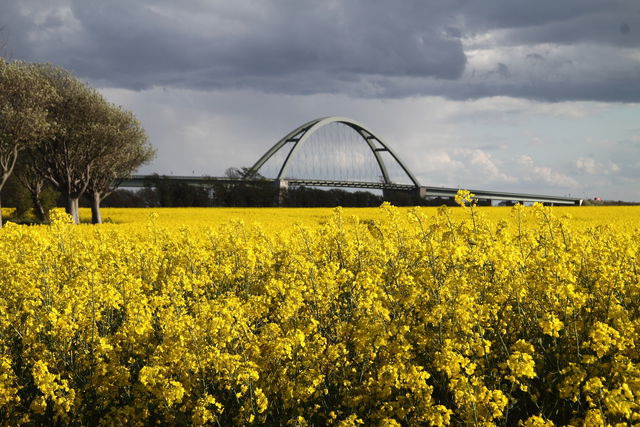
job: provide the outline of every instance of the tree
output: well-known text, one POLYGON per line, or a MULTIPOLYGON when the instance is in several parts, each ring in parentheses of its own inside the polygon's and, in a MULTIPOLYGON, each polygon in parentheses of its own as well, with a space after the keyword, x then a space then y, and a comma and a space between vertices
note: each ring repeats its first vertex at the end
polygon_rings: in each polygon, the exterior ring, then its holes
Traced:
POLYGON ((50 202, 52 198, 50 193, 53 192, 44 176, 38 170, 37 165, 42 164, 42 160, 38 159, 39 153, 35 146, 24 151, 18 160, 14 172, 14 176, 29 194, 32 207, 38 221, 43 222, 48 221, 48 210, 56 206, 50 202))
POLYGON ((37 170, 62 193, 66 201, 66 210, 73 218, 75 222, 79 222, 78 206, 80 197, 84 195, 101 159, 108 155, 110 151, 109 144, 104 144, 104 116, 109 113, 110 106, 98 92, 79 80, 66 70, 50 65, 42 64, 37 66, 40 73, 55 89, 59 96, 50 109, 50 118, 56 123, 53 134, 38 145, 38 158, 41 162, 36 162, 37 170))
MULTIPOLYGON (((8 62, 0 57, 0 193, 7 180, 12 174, 21 151, 36 145, 50 134, 52 126, 48 119, 48 107, 58 101, 58 97, 49 83, 39 75, 37 68, 31 65, 16 61, 8 62)), ((0 200, 0 228, 2 225, 2 206, 0 200)))
POLYGON ((7 206, 11 206, 15 208, 12 215, 12 220, 22 222, 33 222, 35 217, 35 221, 42 224, 48 220, 48 212, 56 206, 60 195, 45 181, 41 179, 42 187, 35 198, 33 188, 28 188, 20 177, 23 173, 22 167, 27 161, 28 157, 22 152, 16 165, 13 174, 7 181, 3 189, 4 196, 3 201, 7 206), (33 212, 33 216, 29 214, 33 212))
POLYGON ((181 207, 192 206, 205 207, 213 205, 211 197, 211 186, 192 185, 182 182, 177 182, 172 180, 168 177, 155 174, 147 181, 145 192, 150 204, 162 207, 181 207), (153 198, 148 197, 155 194, 153 198))
MULTIPOLYGON (((245 177, 250 169, 252 168, 249 167, 230 167, 226 169, 225 174, 226 177, 234 179, 241 179, 245 177)), ((258 174, 256 174, 255 179, 263 179, 262 175, 258 174)))
POLYGON ((139 166, 148 162, 155 157, 155 149, 150 146, 145 132, 140 123, 132 113, 114 105, 109 105, 101 119, 93 126, 94 143, 102 145, 103 153, 94 166, 87 188, 87 192, 91 199, 92 223, 101 223, 100 205, 103 200, 116 189, 121 180, 131 175, 139 166))

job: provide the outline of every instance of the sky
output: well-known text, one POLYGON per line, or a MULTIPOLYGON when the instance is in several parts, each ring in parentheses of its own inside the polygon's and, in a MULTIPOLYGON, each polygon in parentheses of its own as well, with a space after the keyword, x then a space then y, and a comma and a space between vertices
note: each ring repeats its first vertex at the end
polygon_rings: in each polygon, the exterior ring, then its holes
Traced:
POLYGON ((250 166, 281 137, 302 123, 324 116, 346 116, 364 124, 393 148, 423 185, 636 201, 640 201, 640 0, 480 0, 341 0, 181 0, 0 0, 0 38, 6 58, 59 64, 96 88, 109 100, 136 113, 157 150, 156 160, 138 170, 142 173, 221 176, 228 167, 250 166))

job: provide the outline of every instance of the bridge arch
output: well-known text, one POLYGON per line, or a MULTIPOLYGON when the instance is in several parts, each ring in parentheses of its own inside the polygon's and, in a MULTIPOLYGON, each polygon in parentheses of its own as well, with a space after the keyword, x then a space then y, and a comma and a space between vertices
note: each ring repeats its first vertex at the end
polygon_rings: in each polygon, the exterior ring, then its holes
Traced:
POLYGON ((248 171, 245 176, 246 179, 251 179, 256 177, 263 165, 271 159, 278 153, 280 155, 284 154, 284 160, 275 178, 279 181, 287 180, 287 173, 298 152, 307 144, 313 143, 312 136, 321 129, 334 124, 341 124, 349 127, 361 138, 362 142, 372 153, 380 173, 381 185, 393 185, 394 183, 382 154, 387 153, 387 161, 391 160, 400 168, 414 187, 419 188, 420 184, 411 171, 384 141, 363 125, 351 119, 344 117, 325 117, 310 121, 298 127, 287 134, 265 153, 248 171))

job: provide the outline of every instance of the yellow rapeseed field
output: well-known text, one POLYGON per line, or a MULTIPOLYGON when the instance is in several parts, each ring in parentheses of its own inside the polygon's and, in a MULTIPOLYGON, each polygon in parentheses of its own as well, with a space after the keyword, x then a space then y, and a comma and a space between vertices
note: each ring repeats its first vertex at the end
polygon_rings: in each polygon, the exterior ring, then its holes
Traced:
MULTIPOLYGON (((215 227, 233 221, 241 221, 247 225, 259 224, 269 233, 290 230, 295 223, 312 227, 324 224, 331 220, 334 210, 330 208, 152 208, 102 208, 104 222, 137 227, 148 220, 150 211, 157 214, 156 223, 166 228, 177 228, 185 226, 202 228, 215 227)), ((595 206, 575 207, 553 207, 552 212, 557 216, 571 216, 571 225, 582 229, 602 225, 609 225, 621 231, 631 231, 640 226, 640 206, 630 206, 600 207, 595 206)), ((362 221, 380 220, 385 217, 385 212, 378 208, 342 208, 342 215, 346 218, 357 217, 362 221)), ((484 217, 495 223, 501 220, 510 221, 513 209, 509 207, 477 207, 484 217)), ((469 215, 462 209, 454 208, 449 210, 452 218, 460 221, 469 215)), ((438 211, 438 207, 422 207, 418 210, 427 217, 435 217, 438 211)), ((80 209, 81 220, 86 223, 92 222, 90 208, 80 209)), ((401 207, 397 210, 405 215, 413 208, 401 207)))
POLYGON ((397 208, 387 205, 373 209, 104 209, 108 224, 73 226, 64 212, 54 211, 51 226, 22 226, 10 223, 0 230, 0 424, 146 425, 150 424, 389 425, 626 425, 640 422, 640 208, 553 208, 547 207, 479 208, 468 205, 469 194, 459 193, 460 208, 397 208))

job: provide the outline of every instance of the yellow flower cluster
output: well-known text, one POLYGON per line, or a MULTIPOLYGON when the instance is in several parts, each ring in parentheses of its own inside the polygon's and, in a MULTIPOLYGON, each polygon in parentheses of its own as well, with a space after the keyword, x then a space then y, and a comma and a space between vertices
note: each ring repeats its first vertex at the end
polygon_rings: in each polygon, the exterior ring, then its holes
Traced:
POLYGON ((457 197, 463 208, 442 208, 428 216, 423 209, 399 209, 385 204, 363 221, 349 216, 339 209, 310 225, 280 226, 278 233, 235 221, 207 228, 202 225, 166 226, 155 213, 138 222, 91 227, 71 225, 66 214, 54 212, 51 226, 20 226, 10 223, 0 230, 0 424, 146 425, 150 424, 389 425, 623 425, 640 423, 640 230, 596 223, 581 223, 556 215, 559 210, 541 206, 511 208, 501 220, 485 219, 485 211, 472 205, 472 194, 457 197))

